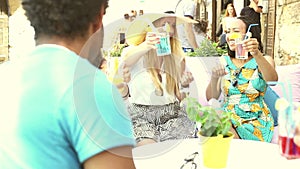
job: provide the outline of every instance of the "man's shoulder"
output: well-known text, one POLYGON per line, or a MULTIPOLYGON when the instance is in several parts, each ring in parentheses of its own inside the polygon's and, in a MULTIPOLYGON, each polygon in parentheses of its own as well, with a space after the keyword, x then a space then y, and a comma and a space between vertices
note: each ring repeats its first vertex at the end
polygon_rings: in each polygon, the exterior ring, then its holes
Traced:
POLYGON ((248 6, 245 7, 241 9, 243 10, 240 11, 245 11, 253 9, 248 6))
POLYGON ((251 8, 248 6, 247 6, 243 8, 240 13, 241 15, 248 14, 254 12, 255 12, 253 8, 251 8))

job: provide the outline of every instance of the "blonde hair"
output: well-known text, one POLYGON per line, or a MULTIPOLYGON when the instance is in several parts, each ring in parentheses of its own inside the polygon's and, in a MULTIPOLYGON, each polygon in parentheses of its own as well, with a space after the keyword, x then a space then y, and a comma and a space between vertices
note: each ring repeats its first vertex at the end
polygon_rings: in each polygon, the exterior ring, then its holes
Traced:
MULTIPOLYGON (((185 55, 182 49, 180 41, 176 38, 172 37, 170 37, 170 42, 172 54, 165 56, 157 56, 155 48, 149 51, 148 51, 144 57, 144 61, 145 67, 150 74, 152 80, 156 89, 163 93, 162 83, 161 78, 160 72, 163 71, 166 73, 166 89, 169 94, 175 94, 177 98, 180 98, 179 85, 180 80, 182 73, 182 68, 181 63, 183 60, 185 55), (162 68, 159 64, 159 57, 163 57, 164 61, 162 68)), ((136 46, 140 44, 144 41, 145 41, 147 31, 143 31, 139 36, 134 38, 135 42, 131 41, 136 46)))
MULTIPOLYGON (((166 73, 166 92, 171 95, 175 95, 180 101, 179 85, 182 73, 183 65, 181 64, 184 59, 185 55, 182 49, 182 47, 177 35, 176 29, 173 37, 170 37, 171 54, 166 56, 157 56, 155 49, 149 50, 144 57, 144 65, 147 70, 150 74, 151 78, 156 89, 163 93, 161 71, 165 71, 163 72, 166 73), (161 66, 158 58, 163 57, 163 63, 161 66)), ((126 41, 131 45, 137 46, 144 42, 146 39, 147 32, 151 31, 148 26, 144 25, 143 27, 144 22, 136 22, 138 23, 134 26, 134 30, 138 33, 132 33, 128 36, 126 41)), ((160 20, 158 19, 153 22, 160 20)))

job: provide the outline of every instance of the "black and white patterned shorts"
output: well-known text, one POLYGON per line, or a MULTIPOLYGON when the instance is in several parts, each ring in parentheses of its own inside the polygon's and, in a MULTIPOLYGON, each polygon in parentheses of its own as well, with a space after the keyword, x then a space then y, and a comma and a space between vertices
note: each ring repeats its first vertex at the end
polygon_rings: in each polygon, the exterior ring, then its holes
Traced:
POLYGON ((180 106, 178 102, 169 104, 165 105, 149 105, 129 104, 128 110, 132 119, 134 130, 134 135, 137 142, 138 142, 144 139, 152 139, 157 142, 174 139, 194 138, 195 129, 195 123, 188 118, 186 113, 184 109, 180 106))

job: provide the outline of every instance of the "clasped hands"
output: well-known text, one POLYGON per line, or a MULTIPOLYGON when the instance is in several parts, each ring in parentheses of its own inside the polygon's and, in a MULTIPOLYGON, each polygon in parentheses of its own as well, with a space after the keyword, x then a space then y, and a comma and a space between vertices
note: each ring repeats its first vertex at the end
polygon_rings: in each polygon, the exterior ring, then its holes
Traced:
POLYGON ((188 88, 190 83, 194 80, 194 78, 192 74, 193 73, 186 71, 188 72, 184 72, 181 77, 180 84, 181 85, 180 90, 180 94, 179 99, 182 100, 185 98, 186 98, 186 97, 189 92, 185 91, 184 87, 185 88, 188 88))
POLYGON ((194 78, 191 72, 187 71, 183 73, 181 78, 180 83, 182 87, 188 87, 190 83, 194 80, 194 78))
POLYGON ((218 78, 223 76, 227 74, 227 71, 226 73, 224 65, 220 64, 216 66, 212 69, 212 75, 210 75, 214 78, 218 78))

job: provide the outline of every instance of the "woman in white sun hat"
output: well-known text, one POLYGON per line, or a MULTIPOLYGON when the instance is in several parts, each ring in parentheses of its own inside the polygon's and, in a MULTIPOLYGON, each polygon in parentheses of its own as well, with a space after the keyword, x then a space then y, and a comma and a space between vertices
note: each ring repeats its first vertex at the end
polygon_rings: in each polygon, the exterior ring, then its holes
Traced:
POLYGON ((185 61, 183 52, 179 41, 177 38, 176 25, 186 22, 194 22, 193 20, 182 17, 178 17, 171 14, 145 14, 139 17, 130 25, 126 34, 126 42, 130 45, 121 52, 124 63, 131 69, 131 80, 128 84, 130 93, 128 110, 131 116, 134 127, 134 133, 137 141, 137 145, 141 145, 168 140, 173 139, 180 139, 193 137, 195 131, 194 123, 188 119, 186 112, 180 105, 180 101, 185 97, 185 93, 181 89, 188 87, 193 78, 191 73, 185 71, 185 61), (157 49, 163 46, 166 51, 170 49, 170 53, 166 54, 161 54, 164 56, 158 56, 157 49), (164 30, 166 36, 164 39, 166 43, 162 42, 157 34, 160 30, 164 30))

